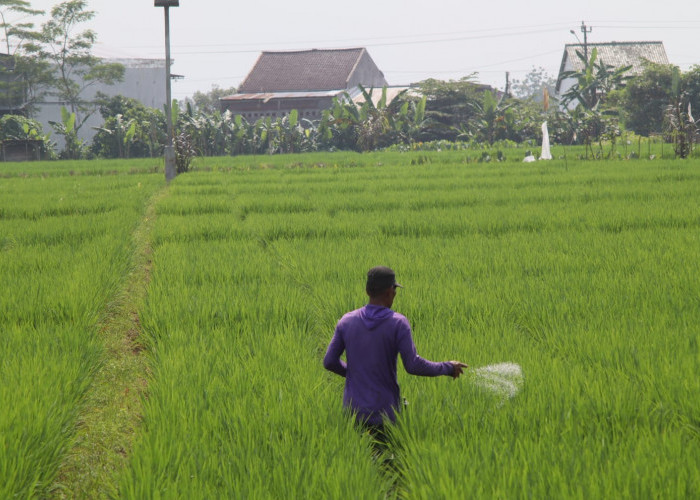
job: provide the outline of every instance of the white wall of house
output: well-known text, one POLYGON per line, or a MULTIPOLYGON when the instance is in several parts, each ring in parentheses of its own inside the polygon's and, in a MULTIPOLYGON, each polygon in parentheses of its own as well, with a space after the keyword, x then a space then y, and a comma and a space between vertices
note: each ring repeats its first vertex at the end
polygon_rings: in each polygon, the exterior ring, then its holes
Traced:
MULTIPOLYGON (((162 110, 166 102, 165 89, 165 60, 155 59, 114 59, 106 62, 115 62, 123 64, 125 68, 123 81, 110 86, 98 83, 88 88, 82 96, 85 100, 93 100, 98 91, 110 96, 122 95, 126 97, 134 98, 146 106, 162 110)), ((39 111, 34 116, 42 125, 45 133, 51 132, 51 138, 57 145, 58 151, 64 148, 63 138, 55 134, 49 123, 50 121, 61 122, 61 108, 67 104, 56 100, 52 100, 49 95, 44 102, 38 104, 39 111)), ((79 131, 79 137, 90 144, 96 132, 95 127, 103 126, 103 119, 98 110, 93 115, 89 117, 79 131)))
MULTIPOLYGON (((559 85, 559 90, 556 96, 560 103, 563 95, 567 92, 577 83, 577 79, 572 77, 562 79, 559 85)), ((574 67, 571 60, 567 58, 567 59, 561 71, 562 72, 573 71, 574 67)), ((578 104, 578 100, 573 100, 565 108, 571 110, 575 109, 578 104)), ((563 111, 565 107, 560 105, 560 109, 563 111)))

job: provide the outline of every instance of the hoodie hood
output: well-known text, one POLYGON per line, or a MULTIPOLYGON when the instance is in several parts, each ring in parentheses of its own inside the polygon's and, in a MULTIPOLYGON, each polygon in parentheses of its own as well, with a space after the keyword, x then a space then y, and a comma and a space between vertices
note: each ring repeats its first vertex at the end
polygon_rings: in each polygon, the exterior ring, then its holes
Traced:
POLYGON ((370 330, 375 328, 385 320, 393 315, 394 311, 386 307, 368 304, 360 309, 360 317, 366 327, 370 330))

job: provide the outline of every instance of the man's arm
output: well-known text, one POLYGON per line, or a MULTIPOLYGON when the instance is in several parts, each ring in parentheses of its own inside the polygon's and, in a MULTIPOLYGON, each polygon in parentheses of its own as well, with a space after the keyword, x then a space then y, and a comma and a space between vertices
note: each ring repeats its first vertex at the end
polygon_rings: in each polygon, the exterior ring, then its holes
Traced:
POLYGON ((324 368, 341 376, 345 377, 347 372, 347 364, 339 358, 341 356, 345 349, 343 338, 337 326, 333 337, 329 345, 323 361, 324 368))
MULTIPOLYGON (((410 327, 407 321, 399 326, 398 337, 398 346, 404 367, 409 374, 423 376, 434 376, 447 375, 454 376, 456 369, 455 365, 451 362, 433 362, 420 357, 417 352, 412 336, 410 327)), ((459 370, 460 375, 462 370, 459 370)))

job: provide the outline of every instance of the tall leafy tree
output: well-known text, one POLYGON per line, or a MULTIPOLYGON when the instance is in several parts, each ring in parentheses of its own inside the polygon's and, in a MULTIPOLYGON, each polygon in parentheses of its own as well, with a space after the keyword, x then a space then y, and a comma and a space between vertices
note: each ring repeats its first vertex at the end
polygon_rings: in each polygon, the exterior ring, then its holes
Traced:
POLYGON ((569 108, 575 103, 575 108, 569 111, 573 137, 575 141, 582 143, 586 146, 586 155, 593 152, 592 143, 598 139, 602 151, 602 139, 606 138, 613 144, 620 133, 618 110, 606 105, 606 98, 617 89, 622 89, 629 78, 627 74, 631 66, 614 67, 598 60, 598 50, 594 47, 588 59, 578 50, 577 55, 583 64, 583 69, 561 73, 563 78, 573 77, 577 80, 572 87, 562 95, 561 102, 564 106, 569 108))
POLYGON ((92 153, 96 156, 113 158, 126 156, 133 157, 151 157, 162 154, 161 144, 165 142, 165 117, 162 111, 147 107, 135 99, 119 96, 100 96, 100 113, 104 121, 103 127, 98 128, 91 147, 92 153))
POLYGON ((537 68, 533 67, 525 76, 522 80, 514 79, 512 83, 512 88, 513 96, 520 99, 531 99, 536 102, 543 102, 543 89, 546 89, 550 95, 555 95, 556 78, 552 76, 542 67, 537 68))
POLYGON ((85 90, 98 83, 111 85, 123 79, 124 67, 116 63, 107 63, 92 54, 92 48, 96 40, 96 33, 91 30, 80 31, 80 25, 92 19, 96 12, 87 10, 87 2, 83 0, 69 0, 52 7, 50 19, 42 25, 35 40, 27 46, 27 51, 36 58, 47 61, 51 64, 52 79, 50 93, 66 103, 70 112, 76 115, 75 131, 79 130, 86 119, 96 111, 99 105, 97 101, 84 99, 85 90))
POLYGON ((222 88, 214 84, 209 92, 196 91, 192 97, 187 99, 187 101, 192 103, 197 111, 208 114, 214 114, 221 111, 219 100, 223 97, 229 96, 236 93, 236 87, 222 88))
POLYGON ((663 131, 664 112, 672 97, 672 88, 674 69, 673 65, 664 65, 646 62, 642 73, 636 76, 629 81, 621 95, 620 101, 626 128, 631 130, 640 135, 647 136, 652 133, 659 133, 663 131))
POLYGON ((43 14, 43 11, 32 9, 30 2, 23 0, 0 0, 0 32, 3 50, 9 55, 15 55, 21 47, 24 41, 34 36, 34 23, 27 21, 23 22, 11 20, 12 15, 19 15, 21 19, 37 15, 43 14))
POLYGON ((427 97, 425 117, 429 120, 421 136, 426 140, 444 139, 453 140, 460 134, 460 130, 469 129, 469 124, 478 114, 481 108, 482 93, 490 88, 473 82, 475 75, 470 75, 459 80, 444 81, 432 79, 425 80, 418 84, 418 92, 427 97))
POLYGON ((673 67, 672 81, 671 86, 671 98, 668 106, 666 106, 664 114, 664 128, 668 138, 673 142, 676 155, 682 158, 686 158, 691 154, 698 135, 698 123, 694 118, 692 114, 692 105, 689 93, 684 84, 680 71, 677 67, 673 67))
POLYGON ((700 65, 694 65, 686 72, 682 74, 682 83, 684 91, 687 93, 688 101, 692 109, 694 114, 700 116, 700 65))
MULTIPOLYGON (((0 0, 0 42, 2 46, 1 52, 5 53, 0 64, 0 105, 11 113, 15 113, 26 109, 29 100, 27 84, 27 79, 30 68, 30 62, 23 57, 22 47, 25 41, 33 39, 36 35, 33 24, 29 19, 36 15, 43 14, 43 11, 31 8, 30 2, 23 0, 0 0)), ((37 68, 33 68, 35 74, 37 68)))

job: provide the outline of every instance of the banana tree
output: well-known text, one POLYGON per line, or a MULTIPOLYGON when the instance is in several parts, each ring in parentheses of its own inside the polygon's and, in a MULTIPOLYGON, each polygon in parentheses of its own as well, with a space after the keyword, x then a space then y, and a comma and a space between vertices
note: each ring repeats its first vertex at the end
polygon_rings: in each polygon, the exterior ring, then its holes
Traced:
MULTIPOLYGON (((426 118, 426 112, 427 96, 423 96, 419 101, 409 100, 404 101, 399 110, 396 122, 396 127, 399 131, 402 142, 409 145, 414 143, 420 134, 429 122, 426 118)), ((403 99, 407 91, 402 91, 395 99, 396 101, 403 99)))
POLYGON ((374 89, 368 90, 360 85, 359 88, 365 101, 356 104, 348 93, 335 100, 333 106, 325 113, 319 125, 318 136, 321 144, 333 143, 341 149, 352 149, 360 151, 374 150, 398 142, 412 142, 425 122, 425 98, 417 103, 403 100, 405 92, 396 97, 392 103, 388 103, 387 88, 383 88, 376 104, 373 98, 374 89))
POLYGON ((606 109, 602 105, 608 92, 617 88, 621 88, 630 77, 625 74, 631 69, 631 65, 617 68, 598 60, 598 49, 594 47, 588 60, 581 52, 577 51, 577 55, 583 64, 583 69, 579 71, 570 71, 562 73, 563 78, 574 77, 576 82, 562 97, 561 103, 568 108, 573 102, 577 105, 571 112, 573 121, 578 127, 574 135, 580 137, 586 146, 587 155, 593 141, 607 135, 614 138, 619 127, 617 121, 618 110, 611 108, 606 109))
POLYGON ((292 110, 289 114, 273 122, 271 128, 268 130, 269 144, 269 153, 295 153, 309 151, 313 150, 314 137, 313 134, 314 126, 309 120, 303 119, 299 119, 297 110, 292 110), (269 133, 272 132, 271 137, 269 133))
POLYGON ((66 107, 61 107, 61 122, 49 121, 50 125, 56 134, 63 136, 65 141, 65 146, 64 151, 60 155, 67 159, 78 159, 82 157, 84 152, 84 142, 77 136, 76 121, 76 114, 68 111, 66 107))
POLYGON ((117 147, 118 158, 129 158, 130 147, 133 142, 137 129, 137 125, 136 120, 132 119, 126 120, 122 114, 118 114, 106 122, 104 127, 95 127, 95 130, 100 131, 108 135, 113 137, 117 147))
POLYGON ((323 141, 341 150, 353 150, 357 148, 357 137, 358 125, 363 119, 361 110, 353 101, 350 95, 347 92, 339 97, 334 99, 331 108, 325 111, 322 116, 319 126, 319 132, 323 141))
POLYGON ((481 141, 493 144, 496 140, 507 139, 512 131, 514 118, 512 110, 513 102, 509 102, 504 99, 499 100, 489 91, 485 91, 474 122, 477 138, 481 141))
POLYGON ((673 143, 676 156, 682 158, 686 158, 691 155, 698 133, 698 122, 693 118, 692 111, 692 106, 689 97, 688 92, 682 89, 680 72, 678 68, 674 66, 673 70, 672 81, 671 100, 664 113, 664 118, 665 130, 673 143))
POLYGON ((575 78, 576 82, 562 97, 562 103, 566 108, 571 103, 576 102, 588 110, 593 110, 598 108, 601 101, 608 92, 623 85, 630 77, 626 75, 632 66, 624 66, 616 68, 602 61, 598 61, 598 50, 594 47, 588 60, 582 52, 577 51, 577 55, 583 64, 583 69, 563 72, 560 78, 575 78))

